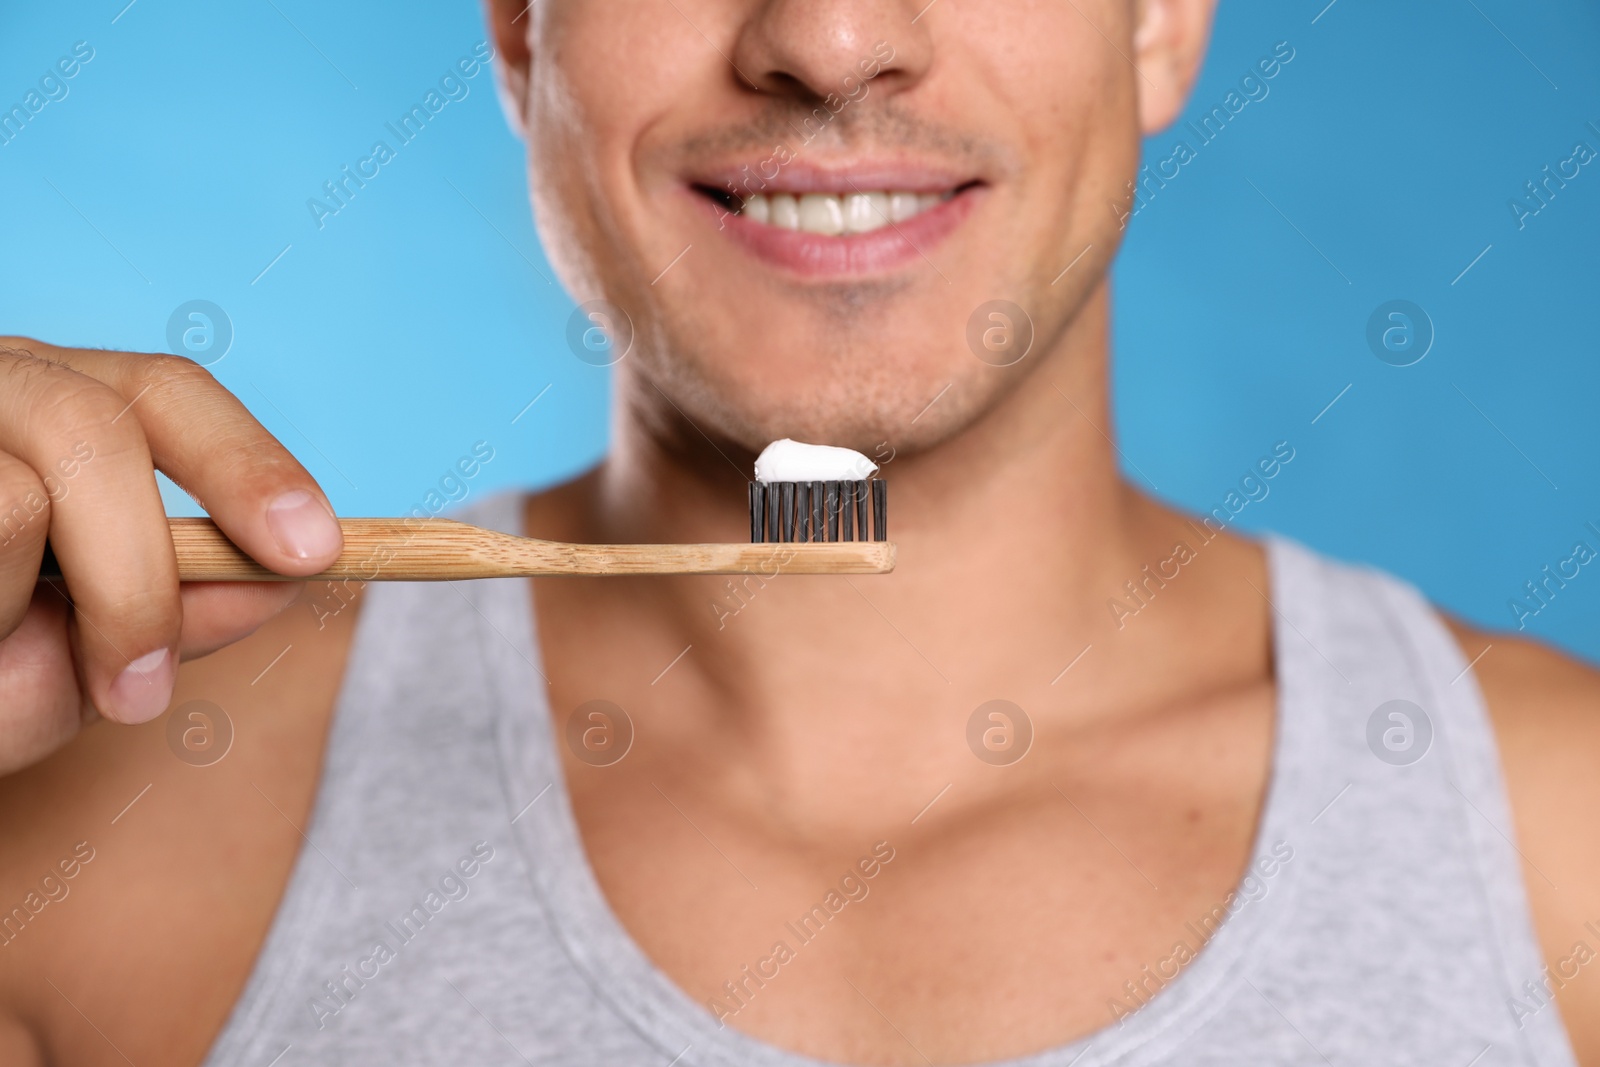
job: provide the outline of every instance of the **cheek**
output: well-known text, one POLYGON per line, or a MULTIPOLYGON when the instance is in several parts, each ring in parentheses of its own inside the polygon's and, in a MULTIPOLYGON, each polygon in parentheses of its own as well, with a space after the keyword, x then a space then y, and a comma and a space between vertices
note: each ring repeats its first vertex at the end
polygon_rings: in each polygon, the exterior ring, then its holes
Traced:
POLYGON ((1010 177, 1003 208, 992 216, 993 237, 984 251, 993 257, 985 266, 994 277, 1009 278, 1013 299, 1029 308, 1042 335, 1047 335, 1086 298, 1122 238, 1119 208, 1138 166, 1141 149, 1138 122, 1140 77, 1122 53, 1132 53, 1127 3, 1081 0, 1073 4, 1035 4, 1017 1, 1017 16, 1003 20, 975 10, 957 30, 971 45, 958 51, 956 62, 967 66, 945 85, 946 105, 967 121, 992 130, 1000 140, 1017 146, 1021 163, 1010 177), (1063 269, 1090 246, 1093 250, 1066 275, 1063 269), (982 86, 981 94, 968 103, 973 85, 982 86))
MULTIPOLYGON (((669 116, 691 106, 709 83, 725 94, 719 75, 726 64, 670 4, 640 4, 610 0, 546 0, 538 6, 549 9, 540 25, 532 68, 528 141, 530 182, 541 240, 566 285, 580 301, 605 296, 627 305, 614 290, 602 293, 600 282, 641 275, 646 284, 654 274, 646 272, 662 250, 646 246, 657 229, 659 210, 651 204, 663 189, 641 186, 641 175, 659 175, 659 168, 640 167, 669 116), (626 62, 627 77, 618 77, 619 62, 626 62)), ((727 106, 717 91, 707 95, 701 111, 727 106)))

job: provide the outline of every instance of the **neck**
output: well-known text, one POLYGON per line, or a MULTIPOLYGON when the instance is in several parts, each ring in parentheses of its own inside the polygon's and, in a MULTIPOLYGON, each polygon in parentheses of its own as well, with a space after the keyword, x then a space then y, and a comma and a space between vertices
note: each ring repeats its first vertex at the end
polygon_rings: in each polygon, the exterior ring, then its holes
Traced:
MULTIPOLYGON (((1159 591, 1163 606, 1128 625, 1108 605, 1183 538, 1203 555, 1237 557, 1238 548, 1208 548, 1182 518, 1148 500, 1120 479, 1107 388, 1109 297, 1102 286, 1059 340, 996 407, 956 436, 914 454, 894 454, 890 442, 875 457, 890 485, 890 532, 899 547, 897 570, 890 576, 648 579, 594 586, 595 595, 613 598, 630 641, 666 662, 685 646, 691 650, 658 684, 694 690, 692 721, 742 738, 780 760, 794 762, 817 731, 873 732, 882 746, 902 752, 909 738, 937 747, 949 740, 927 729, 929 708, 959 725, 978 704, 1003 697, 1055 722, 1095 719, 1160 698, 1155 688, 1183 675, 1182 634, 1221 576, 1182 579, 1159 591), (1171 672, 1150 672, 1147 664, 1159 654, 1171 672)), ((705 438, 652 384, 621 382, 629 415, 618 419, 613 452, 584 488, 582 539, 665 542, 748 539, 745 483, 751 456, 705 438)))

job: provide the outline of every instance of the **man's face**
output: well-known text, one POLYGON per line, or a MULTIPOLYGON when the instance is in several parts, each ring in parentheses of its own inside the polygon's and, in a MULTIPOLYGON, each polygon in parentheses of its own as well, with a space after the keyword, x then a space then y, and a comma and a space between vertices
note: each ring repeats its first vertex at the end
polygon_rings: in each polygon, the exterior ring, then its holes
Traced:
MULTIPOLYGON (((1119 236, 1142 127, 1171 117, 1193 71, 1161 45, 1200 48, 1205 0, 1075 0, 893 0, 540 0, 517 25, 531 49, 524 111, 536 218, 549 255, 578 301, 608 299, 632 319, 633 348, 620 367, 625 392, 664 393, 697 427, 750 449, 784 436, 868 448, 881 440, 914 450, 948 438, 992 408, 1051 358, 1074 316, 1100 285, 1119 236), (980 306, 997 299, 1025 309, 1035 339, 1025 360, 1002 369, 1016 347, 977 358, 968 327, 980 306), (1185 20, 1200 24, 1198 42, 1182 41, 1185 20)), ((1029 323, 980 315, 975 333, 995 344, 1025 333, 1029 323)))

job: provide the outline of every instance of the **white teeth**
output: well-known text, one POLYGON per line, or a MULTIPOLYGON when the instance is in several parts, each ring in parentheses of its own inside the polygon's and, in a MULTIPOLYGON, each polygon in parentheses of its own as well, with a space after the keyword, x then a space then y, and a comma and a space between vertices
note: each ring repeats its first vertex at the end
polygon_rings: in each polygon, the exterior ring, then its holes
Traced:
POLYGON ((770 199, 771 224, 776 227, 792 230, 800 229, 800 218, 797 202, 793 196, 786 194, 775 194, 770 199))
POLYGON ((909 219, 940 204, 953 194, 930 193, 920 194, 908 191, 870 191, 838 195, 809 193, 796 197, 789 193, 755 194, 745 200, 740 214, 751 221, 781 228, 831 236, 866 233, 909 219))
POLYGON ((845 228, 848 233, 864 233, 875 229, 884 224, 888 219, 886 194, 855 193, 847 196, 842 200, 845 228))
POLYGON ((824 235, 838 235, 844 231, 844 215, 839 197, 825 194, 804 194, 799 201, 799 221, 800 229, 807 232, 824 235))

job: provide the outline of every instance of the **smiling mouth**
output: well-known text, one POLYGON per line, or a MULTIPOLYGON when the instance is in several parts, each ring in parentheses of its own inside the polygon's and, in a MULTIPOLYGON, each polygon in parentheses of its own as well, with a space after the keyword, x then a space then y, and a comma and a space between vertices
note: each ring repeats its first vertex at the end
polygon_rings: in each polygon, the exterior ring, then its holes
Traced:
POLYGON ((919 192, 908 190, 868 190, 838 194, 818 192, 754 194, 741 200, 729 192, 697 184, 695 191, 720 205, 724 210, 752 223, 771 228, 830 237, 845 237, 868 233, 909 221, 953 199, 979 183, 971 182, 940 192, 919 192))
POLYGON ((931 166, 861 163, 850 169, 825 168, 796 163, 759 190, 735 188, 736 172, 701 172, 681 187, 698 205, 717 232, 755 260, 801 281, 825 283, 855 278, 882 277, 932 264, 933 251, 961 227, 993 189, 985 178, 950 175, 931 166))
POLYGON ((779 230, 796 230, 821 237, 847 237, 854 234, 867 234, 901 222, 907 222, 961 194, 966 186, 935 192, 911 192, 907 190, 873 190, 834 195, 822 192, 755 194, 741 200, 720 190, 702 186, 698 190, 740 218, 779 230))

